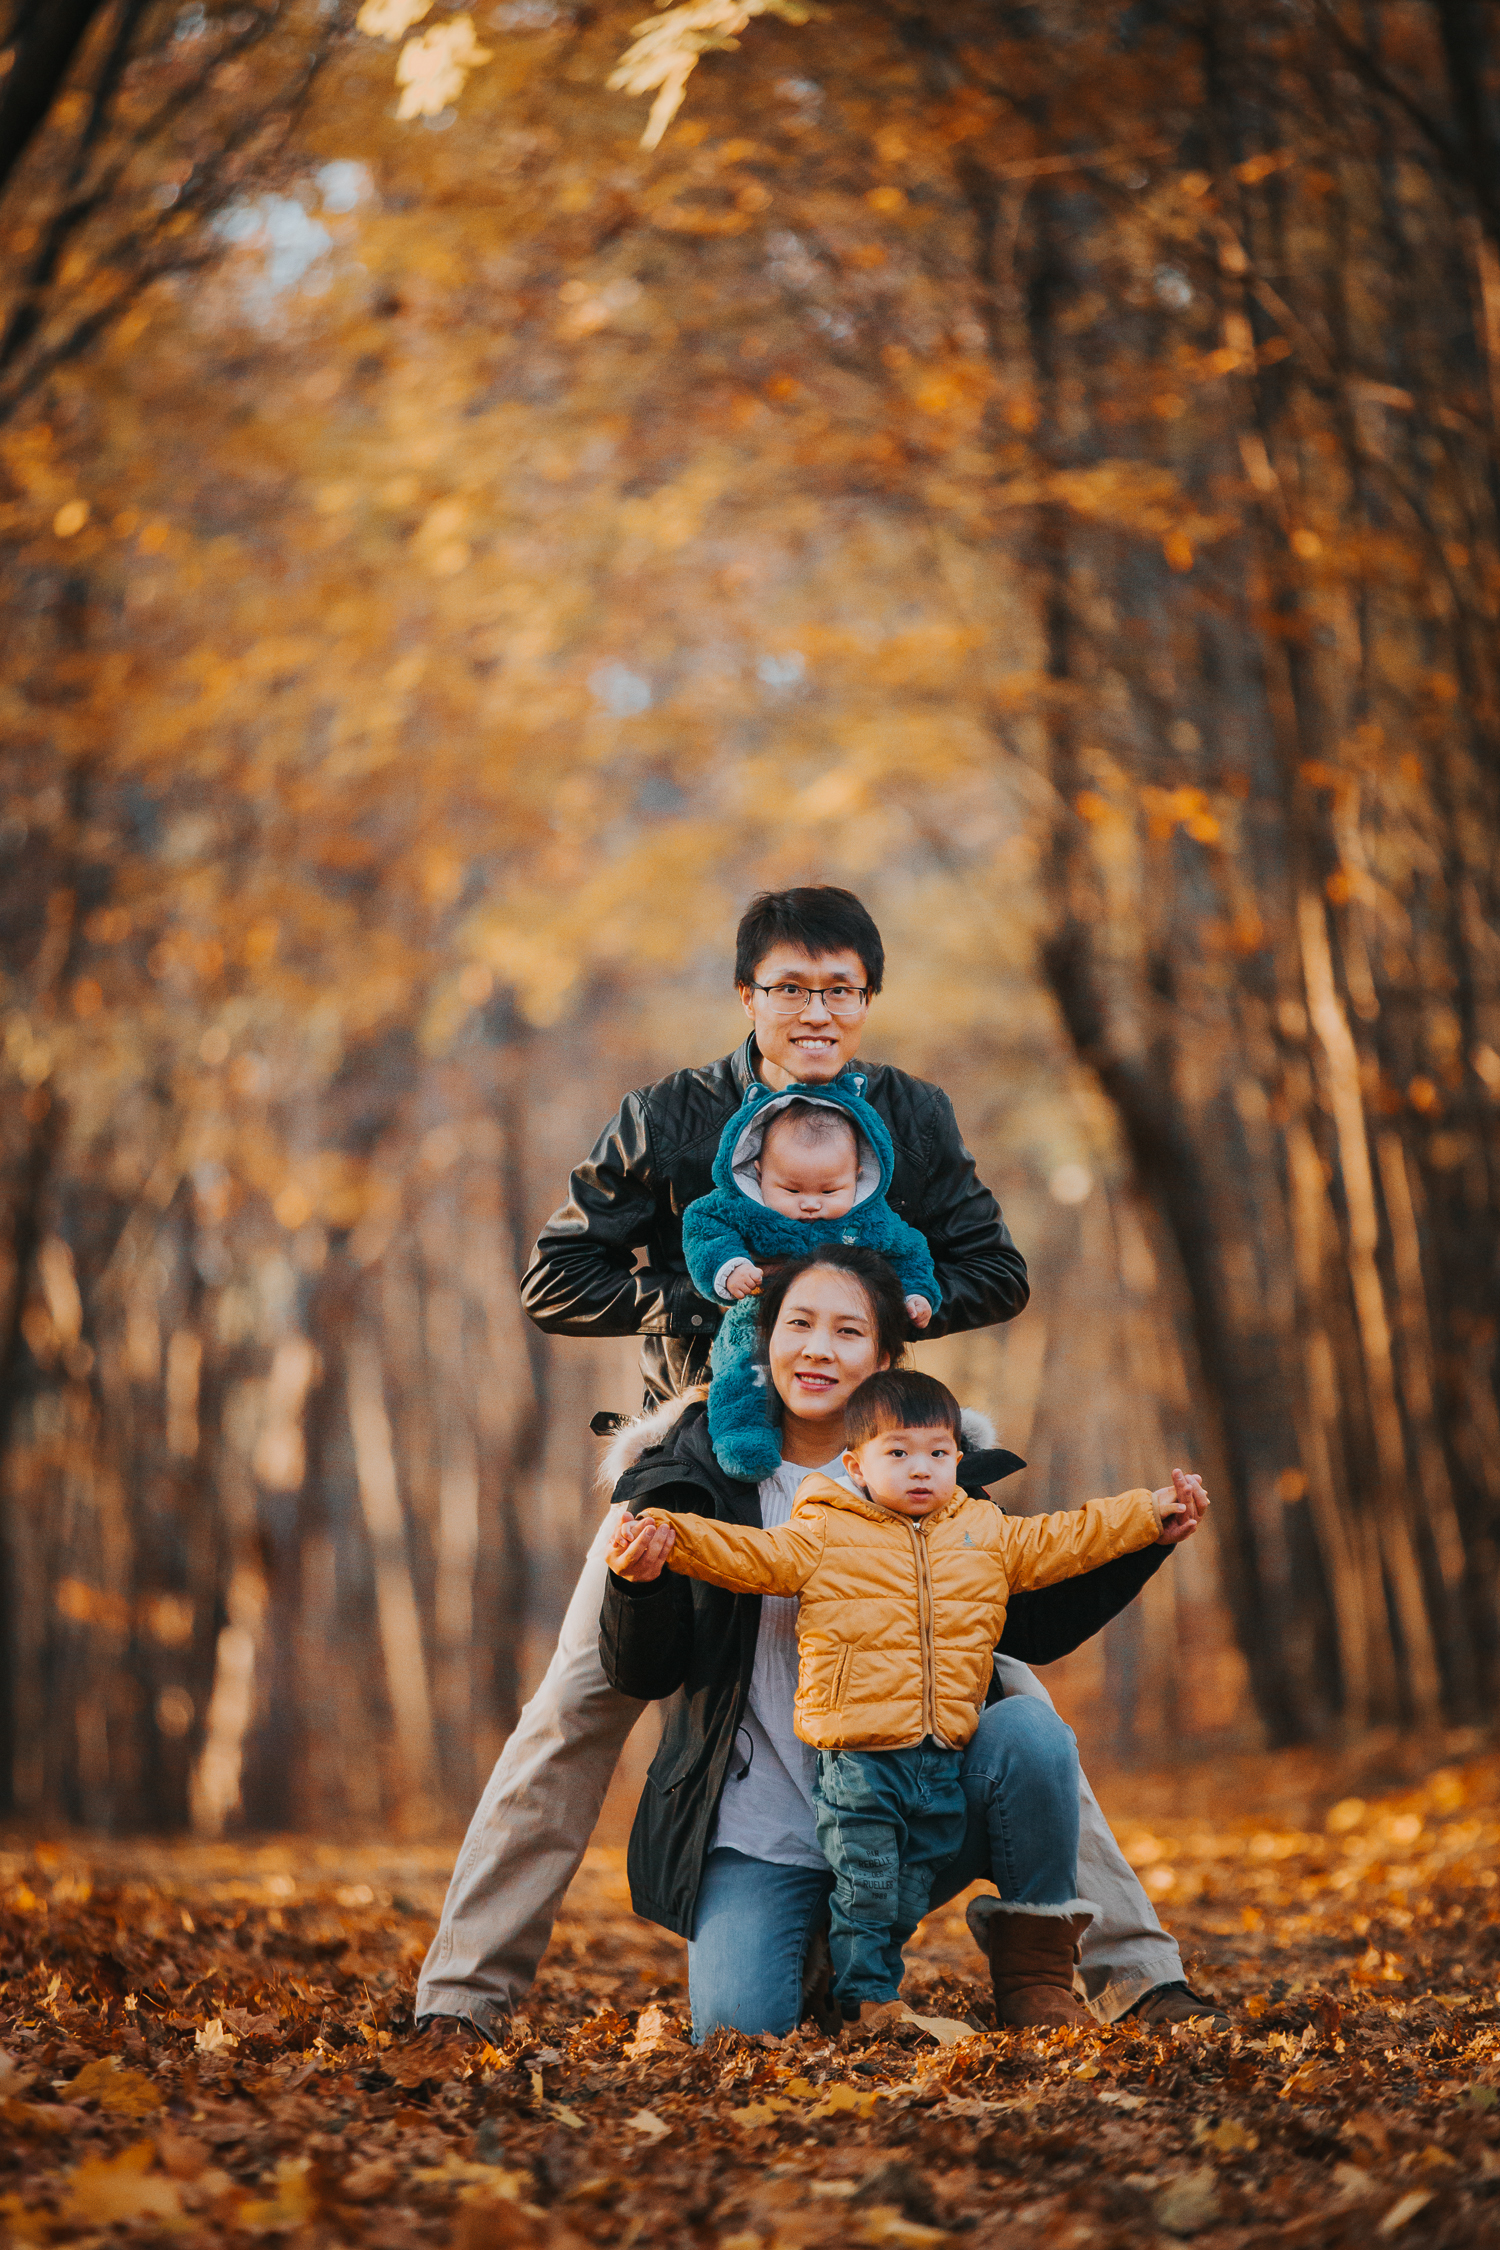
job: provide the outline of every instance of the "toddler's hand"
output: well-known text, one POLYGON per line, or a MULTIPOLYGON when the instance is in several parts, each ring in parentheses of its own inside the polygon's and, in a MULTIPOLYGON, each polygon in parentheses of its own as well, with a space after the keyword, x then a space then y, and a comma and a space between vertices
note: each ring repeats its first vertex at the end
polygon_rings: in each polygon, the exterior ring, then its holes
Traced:
POLYGON ((1194 1534, 1209 1505, 1209 1498, 1198 1474, 1187 1475, 1174 1468, 1172 1487, 1158 1489, 1154 1495, 1159 1514, 1167 1521, 1157 1543, 1171 1546, 1181 1543, 1194 1534))
POLYGON ((637 1520, 627 1513, 622 1515, 612 1538, 608 1554, 609 1569, 624 1579, 638 1583, 652 1581, 660 1575, 675 1542, 675 1527, 655 1519, 637 1520))
POLYGON ((932 1316, 932 1310, 928 1301, 920 1295, 912 1295, 905 1298, 905 1309, 914 1326, 923 1330, 929 1323, 932 1316))
POLYGON ((734 1301, 759 1292, 763 1278, 761 1269, 745 1260, 734 1267, 725 1279, 722 1285, 726 1295, 734 1301))

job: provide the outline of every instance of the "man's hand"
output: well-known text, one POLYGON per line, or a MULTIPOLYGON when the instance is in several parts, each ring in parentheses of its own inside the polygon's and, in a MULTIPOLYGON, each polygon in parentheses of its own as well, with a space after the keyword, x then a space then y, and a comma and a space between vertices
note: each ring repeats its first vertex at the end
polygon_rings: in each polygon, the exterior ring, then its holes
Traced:
POLYGON ((1174 1547, 1194 1534, 1209 1505, 1209 1499, 1201 1479, 1196 1473, 1187 1475, 1174 1467, 1172 1487, 1158 1489, 1153 1495, 1159 1513, 1166 1521, 1157 1543, 1174 1547))
POLYGON ((739 1300, 759 1292, 763 1279, 762 1270, 747 1260, 735 1265, 725 1278, 722 1285, 725 1294, 732 1300, 739 1300))
POLYGON ((674 1544, 676 1535, 673 1526, 655 1519, 638 1520, 626 1513, 621 1518, 613 1536, 608 1553, 609 1568, 617 1575, 629 1581, 639 1583, 655 1580, 661 1573, 674 1544))
POLYGON ((924 1330, 932 1318, 932 1310, 928 1300, 918 1294, 905 1298, 905 1309, 914 1326, 924 1330))

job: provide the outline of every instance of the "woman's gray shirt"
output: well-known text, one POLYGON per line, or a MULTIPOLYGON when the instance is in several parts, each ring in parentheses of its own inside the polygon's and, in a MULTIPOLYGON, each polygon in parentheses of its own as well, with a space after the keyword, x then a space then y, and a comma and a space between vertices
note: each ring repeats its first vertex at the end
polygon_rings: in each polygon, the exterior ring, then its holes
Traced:
MULTIPOLYGON (((824 1870, 827 1864, 817 1845, 813 1793, 818 1753, 795 1736, 794 1707, 798 1676, 797 1597, 763 1596, 747 1707, 736 1733, 734 1754, 708 1849, 726 1848, 774 1864, 824 1870)), ((838 1455, 817 1472, 787 1461, 757 1486, 762 1526, 771 1530, 789 1522, 797 1490, 809 1474, 843 1477, 842 1458, 838 1455)))

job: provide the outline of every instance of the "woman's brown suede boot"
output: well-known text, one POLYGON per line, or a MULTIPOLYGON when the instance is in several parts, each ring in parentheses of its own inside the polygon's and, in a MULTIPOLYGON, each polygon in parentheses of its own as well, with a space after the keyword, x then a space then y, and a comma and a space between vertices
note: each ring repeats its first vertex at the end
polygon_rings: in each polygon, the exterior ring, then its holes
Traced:
POLYGON ((1079 1939, 1092 1917, 1087 1914, 1056 1916, 1004 1909, 976 1917, 972 1908, 967 1918, 972 1933, 989 1960, 998 2025, 1018 2028, 1076 2026, 1098 2029, 1096 2018, 1073 1996, 1073 1974, 1079 1939))

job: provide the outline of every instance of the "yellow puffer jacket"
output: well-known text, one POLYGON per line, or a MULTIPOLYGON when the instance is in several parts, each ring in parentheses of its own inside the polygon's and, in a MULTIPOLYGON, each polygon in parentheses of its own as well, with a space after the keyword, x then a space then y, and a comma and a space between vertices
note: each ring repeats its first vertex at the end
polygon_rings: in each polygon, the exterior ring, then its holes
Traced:
POLYGON ((669 1568, 738 1593, 799 1596, 799 1676, 794 1722, 800 1739, 821 1750, 905 1748, 931 1736, 958 1748, 973 1736, 990 1682, 994 1649, 1003 1630, 1010 1590, 1050 1585, 1156 1541, 1162 1528, 1151 1492, 1139 1489, 1071 1511, 1019 1519, 962 1492, 923 1520, 910 1519, 820 1474, 800 1486, 790 1521, 770 1532, 652 1508, 641 1513, 673 1525, 676 1535, 669 1568))

